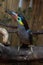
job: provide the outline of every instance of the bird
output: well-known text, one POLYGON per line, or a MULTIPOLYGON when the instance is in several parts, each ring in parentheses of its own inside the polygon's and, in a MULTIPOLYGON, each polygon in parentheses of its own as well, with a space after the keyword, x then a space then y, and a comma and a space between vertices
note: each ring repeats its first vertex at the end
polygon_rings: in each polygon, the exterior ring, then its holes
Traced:
POLYGON ((27 22, 25 18, 21 13, 17 13, 11 10, 7 10, 4 12, 6 12, 10 15, 11 15, 14 20, 16 20, 18 25, 17 24, 18 29, 17 33, 20 39, 20 44, 21 44, 20 48, 27 49, 30 47, 28 46, 33 44, 32 41, 33 41, 31 32, 32 32, 29 27, 27 22))

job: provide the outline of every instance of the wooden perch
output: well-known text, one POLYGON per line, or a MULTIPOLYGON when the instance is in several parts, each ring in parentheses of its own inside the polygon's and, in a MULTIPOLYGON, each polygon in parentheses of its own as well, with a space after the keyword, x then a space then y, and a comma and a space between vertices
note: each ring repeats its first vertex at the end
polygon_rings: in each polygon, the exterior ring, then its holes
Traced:
POLYGON ((31 50, 27 49, 29 50, 24 49, 20 49, 19 52, 17 47, 7 46, 9 47, 7 47, 3 45, 0 43, 0 60, 1 58, 0 63, 1 61, 5 62, 3 61, 8 62, 9 61, 10 63, 10 60, 15 61, 15 60, 18 61, 30 61, 38 59, 43 59, 43 47, 39 46, 29 46, 32 47, 33 51, 32 53, 31 50))

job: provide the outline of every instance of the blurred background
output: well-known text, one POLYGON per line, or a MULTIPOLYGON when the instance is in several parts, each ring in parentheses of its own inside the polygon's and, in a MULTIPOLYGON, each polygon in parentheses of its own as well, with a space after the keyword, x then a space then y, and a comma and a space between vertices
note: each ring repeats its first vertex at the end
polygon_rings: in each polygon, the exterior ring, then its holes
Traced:
MULTIPOLYGON (((11 16, 6 13, 5 12, 6 9, 8 9, 12 10, 16 12, 21 12, 25 17, 31 30, 35 31, 39 30, 43 30, 43 0, 0 0, 0 23, 9 24, 7 25, 17 26, 17 22, 14 21, 11 16), (9 20, 8 21, 8 19, 9 19, 9 20)), ((9 33, 9 40, 12 46, 15 45, 16 45, 20 42, 19 38, 16 33, 9 33)), ((34 35, 33 38, 33 43, 37 45, 43 45, 43 35, 37 35, 39 36, 34 35)), ((2 25, 0 25, 1 28, 1 26, 7 29, 8 30, 14 30, 14 29, 6 27, 2 25)), ((0 42, 2 42, 2 35, 0 33, 0 42)), ((38 63, 36 64, 38 65, 38 63)), ((34 63, 33 65, 35 65, 34 63)), ((5 65, 6 65, 6 64, 5 63, 5 65)))

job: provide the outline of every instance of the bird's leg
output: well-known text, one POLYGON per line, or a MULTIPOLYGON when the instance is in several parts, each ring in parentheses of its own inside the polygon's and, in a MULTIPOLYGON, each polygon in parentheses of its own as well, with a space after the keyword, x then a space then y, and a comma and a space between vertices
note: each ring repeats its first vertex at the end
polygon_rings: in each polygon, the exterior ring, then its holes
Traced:
POLYGON ((34 47, 33 42, 33 35, 31 34, 29 35, 29 39, 30 45, 29 45, 31 52, 32 54, 33 52, 33 45, 34 47))
MULTIPOLYGON (((20 49, 21 44, 20 46, 21 41, 19 42, 18 43, 18 52, 20 49)), ((19 40, 20 40, 20 39, 19 38, 19 40)))
POLYGON ((33 49, 34 45, 29 45, 31 53, 33 53, 34 50, 33 49))
POLYGON ((20 49, 20 43, 18 43, 18 52, 20 49))
POLYGON ((31 45, 30 49, 31 47, 31 51, 33 54, 33 49, 31 45))
MULTIPOLYGON (((20 42, 18 42, 17 46, 18 52, 20 49, 20 42)), ((19 38, 18 32, 18 30, 16 33, 19 38)), ((20 38, 19 39, 20 41, 20 38)))

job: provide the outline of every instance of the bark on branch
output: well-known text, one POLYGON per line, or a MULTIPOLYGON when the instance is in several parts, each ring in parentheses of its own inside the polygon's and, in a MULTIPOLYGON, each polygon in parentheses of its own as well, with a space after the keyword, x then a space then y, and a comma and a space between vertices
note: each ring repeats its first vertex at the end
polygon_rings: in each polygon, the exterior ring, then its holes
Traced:
POLYGON ((27 49, 29 50, 24 49, 20 49, 19 52, 17 47, 7 46, 9 47, 7 47, 3 45, 0 43, 0 58, 1 60, 0 61, 5 61, 3 60, 7 61, 11 60, 22 61, 30 61, 38 59, 43 59, 43 46, 31 46, 33 50, 33 52, 30 51, 32 50, 27 49))

